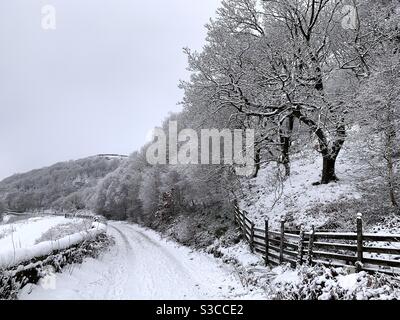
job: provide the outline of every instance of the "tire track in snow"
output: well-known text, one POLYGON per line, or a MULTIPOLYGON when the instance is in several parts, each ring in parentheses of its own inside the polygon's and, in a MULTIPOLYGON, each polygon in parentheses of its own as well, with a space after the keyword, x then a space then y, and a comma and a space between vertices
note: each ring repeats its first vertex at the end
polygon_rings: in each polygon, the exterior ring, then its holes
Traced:
MULTIPOLYGON (((195 299, 222 297, 226 295, 220 290, 223 286, 227 287, 226 279, 232 276, 229 272, 221 270, 218 264, 210 258, 200 254, 192 253, 189 249, 165 242, 159 239, 138 226, 119 222, 109 222, 109 232, 115 239, 115 245, 98 259, 88 259, 76 268, 71 273, 65 272, 57 276, 57 291, 47 291, 37 285, 32 293, 21 297, 27 299, 56 299, 60 298, 77 299, 195 299)), ((240 289, 241 284, 234 280, 234 286, 240 289)))
POLYGON ((112 225, 109 226, 116 231, 121 237, 126 247, 127 251, 131 251, 132 249, 132 247, 126 235, 120 230, 114 226, 112 225))
POLYGON ((123 288, 128 280, 126 264, 126 257, 132 252, 132 247, 128 239, 123 232, 122 232, 116 227, 112 225, 108 225, 118 234, 113 234, 115 239, 115 244, 114 248, 113 257, 111 260, 111 264, 108 268, 108 279, 110 279, 107 284, 106 299, 124 299, 124 292, 123 288), (124 252, 120 252, 122 248, 124 248, 124 252))
POLYGON ((139 245, 141 250, 144 250, 140 256, 137 267, 135 271, 141 273, 147 280, 147 289, 158 296, 157 289, 161 282, 168 290, 172 294, 177 287, 184 288, 184 292, 183 297, 190 293, 192 297, 194 292, 188 292, 194 288, 196 292, 199 288, 196 286, 195 281, 191 276, 189 271, 184 267, 176 257, 169 252, 167 248, 163 246, 132 226, 124 224, 120 226, 123 233, 127 235, 133 246, 136 244, 139 245), (148 254, 143 254, 145 252, 148 254))
POLYGON ((181 269, 181 271, 186 271, 186 269, 177 258, 168 251, 167 248, 163 247, 160 243, 158 243, 142 232, 143 231, 135 230, 132 226, 128 226, 129 229, 134 232, 147 242, 149 244, 150 244, 158 250, 161 251, 164 256, 168 257, 173 264, 176 265, 177 269, 181 269))

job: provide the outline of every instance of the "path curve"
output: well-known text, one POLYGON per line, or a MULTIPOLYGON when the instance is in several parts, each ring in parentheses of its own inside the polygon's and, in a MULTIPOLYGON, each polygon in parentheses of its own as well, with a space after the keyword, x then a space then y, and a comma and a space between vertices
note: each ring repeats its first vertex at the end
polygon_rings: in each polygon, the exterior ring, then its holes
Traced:
POLYGON ((109 222, 108 233, 114 237, 115 245, 98 259, 86 259, 82 265, 75 264, 64 269, 63 273, 56 275, 54 289, 42 284, 25 286, 20 295, 20 299, 223 299, 228 298, 234 294, 236 298, 246 294, 246 290, 242 286, 238 277, 232 269, 210 256, 192 251, 171 241, 166 241, 153 231, 147 230, 136 225, 120 222, 109 222))

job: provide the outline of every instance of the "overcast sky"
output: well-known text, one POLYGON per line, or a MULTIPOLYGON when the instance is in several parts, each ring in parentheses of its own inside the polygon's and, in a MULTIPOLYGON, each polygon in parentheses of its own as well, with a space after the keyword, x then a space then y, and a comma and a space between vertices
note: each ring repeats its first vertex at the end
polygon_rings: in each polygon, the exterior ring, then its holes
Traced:
POLYGON ((182 51, 185 46, 199 50, 203 45, 206 31, 204 25, 215 13, 220 1, 215 0, 0 0, 0 179, 15 173, 45 166, 61 161, 80 158, 100 153, 113 153, 128 154, 137 149, 144 143, 147 134, 155 126, 160 124, 170 111, 176 111, 180 109, 176 104, 182 99, 182 92, 176 87, 180 79, 188 79, 186 58, 182 51), (52 4, 56 10, 56 30, 43 30, 41 25, 42 19, 42 5, 52 4))

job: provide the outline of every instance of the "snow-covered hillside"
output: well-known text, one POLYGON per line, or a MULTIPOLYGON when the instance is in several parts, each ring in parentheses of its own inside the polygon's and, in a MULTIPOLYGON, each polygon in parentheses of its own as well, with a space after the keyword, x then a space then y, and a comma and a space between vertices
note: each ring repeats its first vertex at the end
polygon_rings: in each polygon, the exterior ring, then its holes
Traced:
MULTIPOLYGON (((312 185, 319 180, 322 166, 322 157, 314 150, 307 148, 293 155, 291 161, 291 175, 285 179, 277 175, 276 165, 271 164, 263 166, 256 178, 244 181, 239 206, 249 213, 249 217, 260 226, 264 226, 264 220, 268 219, 271 227, 278 228, 281 218, 285 218, 287 226, 298 227, 302 224, 309 228, 313 225, 318 228, 352 230, 355 226, 354 221, 358 212, 367 213, 365 221, 369 222, 368 212, 372 216, 374 212, 369 212, 374 209, 370 204, 373 195, 368 188, 371 181, 366 180, 370 176, 371 168, 364 158, 369 157, 370 162, 375 160, 363 150, 363 157, 360 156, 360 151, 357 145, 360 141, 356 130, 353 131, 353 139, 348 139, 337 159, 336 170, 338 181, 333 183, 312 185)), ((371 223, 367 223, 366 227, 373 229, 379 221, 385 218, 384 211, 381 216, 372 217, 371 223)), ((380 204, 375 204, 378 209, 380 204)))
POLYGON ((6 204, 7 209, 13 211, 22 212, 39 209, 39 210, 56 208, 73 211, 88 208, 95 188, 101 179, 118 168, 127 158, 120 156, 95 156, 82 159, 57 163, 49 167, 33 170, 29 172, 14 175, 0 181, 0 204, 6 204))

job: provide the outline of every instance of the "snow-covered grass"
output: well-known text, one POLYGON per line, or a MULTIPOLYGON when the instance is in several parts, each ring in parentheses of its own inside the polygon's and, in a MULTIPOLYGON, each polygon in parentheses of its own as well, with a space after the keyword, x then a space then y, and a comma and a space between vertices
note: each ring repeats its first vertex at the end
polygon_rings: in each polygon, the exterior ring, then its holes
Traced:
POLYGON ((92 226, 92 222, 87 220, 77 218, 75 219, 68 219, 62 216, 29 216, 28 214, 27 219, 15 221, 17 222, 0 225, 0 260, 6 263, 10 263, 10 257, 25 256, 31 256, 27 253, 35 248, 39 248, 37 245, 43 242, 51 243, 74 234, 78 234, 83 231, 90 229, 92 226))
POLYGON ((380 274, 371 275, 363 271, 358 273, 352 273, 344 268, 329 268, 321 266, 313 266, 315 267, 303 266, 294 270, 288 266, 279 266, 271 271, 276 275, 269 287, 269 298, 274 299, 317 300, 385 300, 400 299, 400 278, 391 277, 380 274))
POLYGON ((32 217, 24 220, 20 220, 14 223, 0 225, 0 232, 3 236, 0 240, 0 254, 3 252, 15 249, 24 248, 28 248, 34 245, 35 243, 43 234, 54 226, 68 222, 68 220, 63 217, 53 217, 51 216, 43 217, 37 216, 39 217, 32 217))
POLYGON ((46 241, 57 240, 72 234, 81 232, 87 230, 92 227, 92 222, 88 220, 80 219, 74 219, 73 221, 60 224, 56 225, 52 227, 41 235, 41 237, 36 240, 35 244, 46 241))
POLYGON ((28 246, 25 245, 30 241, 24 241, 25 246, 1 251, 0 254, 0 268, 6 269, 12 266, 16 266, 23 262, 27 262, 34 258, 43 257, 50 254, 55 251, 63 250, 87 240, 92 239, 106 231, 106 226, 97 222, 93 222, 87 230, 75 233, 53 240, 44 241, 28 246))
POLYGON ((258 225, 262 227, 266 218, 272 227, 278 228, 281 218, 285 218, 288 226, 298 227, 303 223, 307 229, 312 226, 339 229, 350 231, 355 229, 355 220, 358 207, 361 207, 366 195, 362 192, 359 186, 363 176, 368 175, 368 169, 362 161, 355 146, 357 142, 347 141, 337 159, 336 171, 339 181, 325 185, 312 185, 319 181, 322 168, 322 156, 311 148, 305 148, 292 156, 291 163, 291 175, 286 179, 281 179, 277 173, 276 164, 270 164, 263 166, 257 177, 243 182, 242 194, 239 204, 241 208, 249 213, 251 219, 258 225))
POLYGON ((395 277, 381 274, 369 274, 365 272, 354 273, 355 269, 351 267, 345 268, 330 268, 318 265, 314 266, 305 265, 293 268, 288 264, 275 267, 265 266, 263 259, 259 255, 251 254, 247 243, 242 241, 232 246, 224 246, 216 242, 207 249, 224 262, 235 267, 244 284, 257 295, 269 300, 330 300, 334 299, 347 300, 360 300, 375 299, 379 300, 392 299, 400 299, 400 276, 395 277))

